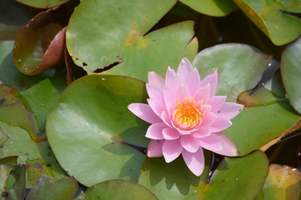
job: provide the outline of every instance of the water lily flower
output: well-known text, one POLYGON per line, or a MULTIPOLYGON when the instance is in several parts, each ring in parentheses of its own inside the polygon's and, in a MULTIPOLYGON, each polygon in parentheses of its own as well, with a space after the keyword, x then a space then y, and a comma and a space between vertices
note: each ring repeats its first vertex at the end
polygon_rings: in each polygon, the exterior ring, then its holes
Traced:
POLYGON ((129 104, 128 109, 137 116, 143 120, 151 124, 148 129, 145 136, 151 140, 148 146, 147 156, 152 157, 159 157, 163 156, 166 162, 169 163, 176 159, 181 154, 188 168, 198 177, 202 174, 204 167, 204 159, 203 148, 222 155, 229 156, 236 156, 238 151, 236 146, 231 139, 226 136, 222 131, 232 125, 231 119, 241 112, 244 106, 236 103, 225 102, 227 96, 215 96, 218 88, 220 77, 216 69, 201 80, 197 69, 192 67, 188 59, 183 58, 176 73, 172 68, 168 67, 165 80, 161 76, 154 72, 148 72, 148 83, 146 83, 146 87, 149 97, 147 100, 148 104, 138 103, 129 104))

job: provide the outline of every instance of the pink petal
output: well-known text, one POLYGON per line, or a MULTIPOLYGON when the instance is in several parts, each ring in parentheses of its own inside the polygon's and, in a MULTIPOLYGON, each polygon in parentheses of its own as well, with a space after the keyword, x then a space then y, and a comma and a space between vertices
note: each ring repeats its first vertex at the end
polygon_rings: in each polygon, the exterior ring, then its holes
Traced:
POLYGON ((205 77, 204 78, 201 82, 201 86, 203 86, 209 83, 210 85, 210 97, 215 95, 217 91, 219 85, 220 79, 220 75, 218 71, 217 70, 217 69, 213 71, 205 77))
POLYGON ((185 162, 188 167, 192 173, 196 175, 196 176, 200 176, 202 173, 203 172, 205 163, 203 149, 201 148, 200 147, 196 153, 192 153, 185 150, 185 148, 182 152, 182 155, 185 162))
POLYGON ((204 127, 206 128, 199 128, 195 131, 192 133, 192 136, 196 138, 203 138, 208 136, 212 133, 211 132, 209 127, 204 127))
POLYGON ((164 100, 163 95, 163 91, 160 89, 150 84, 146 83, 146 89, 148 94, 150 98, 153 98, 159 101, 163 102, 164 100))
POLYGON ((211 133, 209 136, 202 138, 199 139, 199 143, 201 147, 207 149, 211 151, 220 151, 224 149, 224 144, 222 138, 218 137, 220 136, 215 134, 216 133, 211 133))
POLYGON ((194 94, 200 86, 200 76, 198 71, 195 67, 192 72, 186 77, 184 84, 188 86, 190 94, 194 94))
POLYGON ((177 89, 176 98, 179 98, 178 102, 180 102, 189 95, 189 90, 187 86, 182 84, 183 85, 179 85, 181 86, 177 89))
POLYGON ((162 149, 164 142, 164 140, 151 140, 149 143, 147 151, 147 156, 150 157, 159 157, 163 156, 162 149))
POLYGON ((204 104, 206 104, 208 99, 210 95, 210 84, 206 84, 206 85, 200 88, 195 92, 194 97, 196 102, 200 101, 201 100, 205 101, 204 102, 204 104))
POLYGON ((198 128, 203 128, 207 127, 213 123, 216 119, 217 117, 214 113, 210 112, 205 116, 205 117, 202 122, 198 128))
POLYGON ((226 134, 222 132, 217 132, 219 133, 212 133, 212 135, 216 135, 223 143, 224 148, 221 150, 211 150, 214 152, 221 155, 228 156, 238 156, 238 150, 235 144, 226 134))
POLYGON ((226 102, 219 111, 218 114, 218 115, 223 116, 229 119, 231 119, 240 113, 244 107, 245 106, 240 104, 234 103, 226 102))
POLYGON ((128 109, 134 114, 138 117, 147 122, 153 124, 151 123, 155 123, 162 122, 162 121, 154 112, 149 105, 140 103, 133 103, 129 105, 128 104, 128 109))
POLYGON ((185 150, 187 150, 189 152, 194 153, 198 150, 200 146, 199 144, 199 140, 196 138, 195 138, 191 135, 185 135, 181 136, 181 143, 185 150))
POLYGON ((156 123, 151 125, 150 125, 147 130, 145 137, 156 140, 160 140, 164 139, 163 134, 162 132, 164 128, 168 128, 167 127, 165 123, 156 123))
POLYGON ((159 116, 160 116, 163 111, 167 111, 165 106, 162 102, 158 101, 154 100, 156 99, 150 98, 152 99, 147 99, 148 104, 156 115, 159 116))
POLYGON ((174 126, 171 124, 171 120, 168 114, 164 111, 161 113, 161 118, 162 120, 167 126, 172 127, 174 126))
POLYGON ((177 140, 165 140, 164 144, 162 149, 164 158, 167 163, 169 163, 176 159, 182 152, 183 148, 181 144, 180 139, 175 139, 177 140))
POLYGON ((212 107, 211 113, 212 112, 216 114, 220 109, 222 107, 226 100, 227 96, 211 96, 213 97, 209 98, 206 104, 213 106, 212 107))
POLYGON ((224 130, 232 125, 232 122, 228 119, 225 117, 218 115, 216 119, 210 126, 211 132, 219 132, 223 130, 224 130))
POLYGON ((177 70, 177 74, 181 82, 182 84, 190 72, 192 72, 193 69, 191 64, 187 58, 183 58, 181 61, 179 66, 177 70))
POLYGON ((165 87, 163 91, 163 95, 165 104, 167 108, 173 108, 175 107, 176 99, 176 92, 175 92, 169 88, 167 87, 165 87), (171 105, 168 105, 169 104, 171 105))
POLYGON ((180 137, 180 133, 175 129, 171 128, 167 128, 163 129, 163 133, 162 131, 164 139, 169 140, 174 140, 179 138, 180 137))
POLYGON ((162 77, 158 74, 152 71, 150 72, 148 72, 148 80, 149 84, 154 86, 162 90, 163 90, 165 83, 165 81, 163 77, 162 77))
POLYGON ((174 94, 176 93, 177 89, 180 85, 180 81, 177 75, 174 70, 169 67, 168 67, 165 80, 165 86, 171 90, 174 94))

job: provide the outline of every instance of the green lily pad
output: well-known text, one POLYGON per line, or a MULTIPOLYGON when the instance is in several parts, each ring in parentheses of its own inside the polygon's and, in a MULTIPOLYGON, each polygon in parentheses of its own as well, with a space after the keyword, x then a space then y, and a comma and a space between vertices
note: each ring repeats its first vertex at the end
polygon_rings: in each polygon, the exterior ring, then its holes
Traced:
POLYGON ((220 82, 218 90, 216 95, 226 95, 229 102, 236 102, 239 94, 243 91, 253 89, 257 84, 260 78, 265 70, 272 59, 272 56, 261 53, 253 47, 248 45, 238 44, 222 44, 216 46, 205 49, 199 52, 192 64, 193 66, 197 68, 200 74, 201 78, 205 77, 208 74, 215 69, 219 67, 220 73, 220 82))
POLYGON ((268 0, 264 1, 260 0, 233 0, 236 4, 257 26, 259 28, 266 34, 275 45, 283 45, 288 43, 296 39, 300 35, 301 31, 301 23, 300 19, 296 17, 289 14, 290 13, 301 13, 301 3, 296 1, 286 0, 279 1, 277 0, 268 0))
MULTIPOLYGON (((43 162, 47 164, 47 169, 50 173, 53 181, 59 179, 57 178, 67 177, 66 173, 60 166, 57 162, 55 158, 47 141, 44 141, 37 143, 32 140, 29 135, 25 130, 18 127, 12 127, 6 124, 7 123, 0 122, 0 126, 4 133, 9 136, 9 140, 0 147, 0 156, 1 158, 9 156, 13 156, 18 155, 17 164, 26 164, 26 160, 31 160, 39 158, 43 160, 43 162)), ((27 181, 27 188, 29 188, 33 185, 31 183, 37 181, 39 177, 33 176, 35 175, 28 174, 27 181)), ((36 169, 32 169, 28 171, 40 170, 35 166, 30 167, 36 167, 36 169)))
POLYGON ((85 192, 77 196, 74 200, 86 200, 98 198, 98 199, 107 200, 131 200, 135 199, 144 200, 156 200, 158 199, 155 194, 154 194, 148 190, 148 189, 141 185, 131 181, 119 179, 114 179, 116 180, 110 180, 97 184, 92 187, 88 188, 85 192))
POLYGON ((197 177, 189 171, 182 158, 179 158, 173 162, 166 164, 163 158, 146 158, 139 177, 139 183, 145 186, 158 196, 159 200, 170 199, 200 199, 204 200, 221 199, 253 199, 261 189, 268 174, 268 160, 263 152, 257 151, 241 158, 225 158, 213 173, 210 179, 208 181, 210 161, 210 152, 205 151, 205 168, 201 176, 197 177))
POLYGON ((299 39, 297 40, 287 47, 283 53, 281 63, 281 73, 284 86, 291 104, 296 111, 300 114, 301 114, 301 85, 300 76, 299 76, 301 72, 301 61, 300 57, 301 49, 301 38, 297 38, 299 39))
POLYGON ((144 137, 146 130, 149 124, 139 119, 126 108, 130 103, 137 102, 145 102, 147 97, 145 87, 145 83, 129 77, 123 76, 105 75, 93 74, 79 79, 70 84, 62 94, 57 105, 48 116, 46 128, 47 137, 53 151, 58 161, 70 176, 74 176, 79 182, 88 187, 105 180, 120 178, 135 181, 137 180, 142 163, 145 157, 143 151, 147 146, 149 140, 144 137))
POLYGON ((49 8, 63 4, 69 1, 70 0, 50 0, 52 1, 46 0, 38 0, 40 1, 32 0, 16 0, 16 1, 29 6, 39 8, 49 8))
POLYGON ((22 30, 19 34, 15 42, 13 52, 14 62, 18 69, 24 74, 29 75, 33 75, 38 74, 42 72, 51 67, 55 66, 64 62, 65 31, 64 27, 68 24, 68 18, 65 12, 67 10, 63 7, 57 7, 40 13, 33 18, 29 22, 22 30))
POLYGON ((0 43, 0 82, 12 88, 16 89, 19 93, 26 101, 31 111, 35 116, 37 120, 38 124, 38 131, 43 132, 45 128, 45 122, 48 115, 50 111, 55 105, 60 95, 63 90, 67 85, 66 80, 66 72, 59 68, 51 68, 38 75, 34 76, 27 76, 23 74, 18 70, 14 64, 12 56, 12 51, 14 43, 13 41, 4 41, 0 43))
POLYGON ((18 156, 9 156, 7 157, 1 158, 0 160, 0 164, 10 163, 15 164, 17 164, 17 160, 18 156))
POLYGON ((45 175, 42 175, 41 177, 35 184, 30 191, 26 199, 29 200, 42 200, 40 199, 47 200, 57 200, 72 199, 72 198, 75 194, 78 188, 78 184, 74 177, 71 177, 67 179, 63 178, 59 179, 53 183, 51 183, 50 178, 45 175))
POLYGON ((149 33, 147 33, 151 28, 176 2, 175 0, 168 0, 164 1, 156 0, 144 2, 138 2, 133 0, 125 1, 86 0, 81 2, 71 17, 66 33, 67 48, 75 64, 85 69, 88 74, 105 71, 110 74, 117 74, 128 75, 143 80, 147 81, 147 71, 152 70, 164 76, 167 66, 177 67, 182 58, 186 57, 192 60, 196 54, 198 45, 196 38, 191 40, 194 34, 193 27, 194 23, 190 21, 177 24, 149 33))
POLYGON ((236 5, 233 1, 229 0, 179 0, 184 4, 199 12, 210 16, 219 17, 225 16, 229 14, 232 11, 238 10, 236 5))
POLYGON ((14 1, 8 0, 1 0, 0 3, 0 20, 1 18, 0 27, 0 41, 5 40, 15 40, 18 34, 21 30, 28 22, 31 18, 31 16, 25 6, 14 1))
POLYGON ((269 174, 262 190, 257 197, 256 200, 262 200, 271 199, 275 200, 292 199, 299 199, 300 197, 301 172, 297 169, 293 168, 289 166, 283 166, 276 164, 271 164, 269 168, 269 174))
POLYGON ((2 145, 7 141, 9 137, 2 131, 2 130, 0 126, 0 147, 2 145))
POLYGON ((26 130, 34 141, 39 141, 45 139, 43 138, 38 138, 38 126, 37 121, 34 115, 31 111, 25 99, 20 95, 18 93, 15 89, 8 87, 4 85, 0 85, 0 120, 8 124, 21 127, 26 130))
POLYGON ((0 165, 1 166, 5 166, 6 168, 10 168, 10 173, 8 177, 7 178, 5 188, 5 192, 2 192, 2 194, 1 196, 3 200, 3 196, 6 200, 13 200, 20 199, 24 199, 25 193, 26 176, 25 175, 26 172, 25 165, 19 165, 7 164, 3 164, 5 165, 0 165))

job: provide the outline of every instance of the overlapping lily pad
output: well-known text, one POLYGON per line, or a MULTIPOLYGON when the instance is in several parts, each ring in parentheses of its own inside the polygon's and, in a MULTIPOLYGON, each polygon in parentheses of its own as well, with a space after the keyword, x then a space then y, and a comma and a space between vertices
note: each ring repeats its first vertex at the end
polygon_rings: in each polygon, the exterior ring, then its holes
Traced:
POLYGON ((71 177, 67 179, 63 178, 56 180, 53 184, 50 178, 45 175, 42 175, 41 177, 35 184, 32 188, 28 195, 26 199, 29 200, 40 200, 42 199, 47 200, 70 199, 74 196, 76 191, 77 191, 78 185, 77 181, 72 177, 71 177))
POLYGON ((139 183, 145 186, 157 195, 160 200, 167 199, 200 199, 204 200, 219 199, 253 199, 261 189, 268 173, 268 160, 263 152, 257 151, 243 158, 226 158, 213 173, 211 178, 208 183, 210 160, 210 153, 205 150, 205 160, 206 162, 203 174, 199 177, 197 177, 191 173, 181 157, 171 163, 167 164, 163 158, 147 158, 142 167, 141 173, 139 177, 139 183))
POLYGON ((256 200, 261 200, 272 199, 276 200, 289 199, 299 199, 300 197, 301 172, 297 169, 287 166, 283 166, 276 164, 271 164, 269 168, 269 174, 262 190, 257 197, 256 200))
MULTIPOLYGON (((201 76, 203 77, 215 68, 219 68, 221 76, 219 87, 217 95, 227 95, 227 101, 234 102, 239 98, 239 102, 247 106, 256 106, 254 107, 245 107, 241 113, 232 120, 233 125, 224 132, 234 141, 242 155, 247 154, 253 150, 262 146, 268 143, 275 138, 279 137, 288 129, 293 126, 300 117, 292 108, 284 97, 280 97, 276 93, 272 93, 264 88, 259 89, 250 97, 250 89, 254 88, 258 82, 264 70, 268 67, 271 57, 258 52, 251 47, 246 45, 236 44, 226 44, 215 46, 202 51, 199 53, 193 63, 194 66, 198 68, 201 76), (248 89, 248 93, 244 93, 238 97, 238 94, 248 89)), ((282 90, 278 87, 273 87, 273 90, 282 90)), ((271 142, 265 149, 272 145, 271 142)))
POLYGON ((38 0, 40 1, 32 0, 15 0, 17 1, 24 4, 32 7, 41 8, 50 8, 55 6, 60 5, 64 3, 70 1, 68 0, 50 0, 52 1, 46 0, 38 0))
POLYGON ((96 198, 104 200, 112 200, 110 199, 119 200, 139 200, 158 200, 158 199, 155 194, 154 194, 148 190, 148 189, 141 185, 131 181, 119 179, 114 179, 97 184, 92 187, 88 188, 85 192, 77 196, 74 200, 87 200, 91 199, 96 198))
POLYGON ((237 9, 237 7, 233 1, 231 0, 180 0, 182 3, 187 5, 193 9, 201 13, 212 16, 219 17, 228 15, 231 11, 233 11, 237 9))
POLYGON ((143 2, 138 2, 133 0, 125 1, 86 0, 81 2, 71 17, 69 25, 67 29, 66 36, 67 48, 74 61, 77 65, 83 67, 89 75, 94 72, 99 72, 107 70, 106 73, 128 75, 146 81, 147 79, 147 71, 151 70, 163 75, 168 66, 177 67, 182 57, 187 57, 192 61, 197 51, 197 40, 196 38, 191 41, 194 33, 193 28, 193 22, 185 22, 177 24, 149 33, 148 32, 151 28, 177 1, 171 0, 162 1, 158 0, 143 2), (106 16, 115 16, 109 18, 106 16))
MULTIPOLYGON (((43 160, 46 164, 45 167, 50 174, 53 180, 57 180, 59 178, 63 177, 67 177, 67 175, 57 162, 55 158, 47 141, 43 141, 38 143, 36 143, 31 139, 29 135, 25 130, 18 127, 12 127, 0 121, 0 126, 4 133, 9 136, 9 140, 0 147, 0 158, 18 155, 17 164, 25 164, 27 161, 39 158, 43 160)), ((28 173, 27 184, 28 189, 33 185, 30 184, 37 181, 39 177, 35 176, 33 172, 32 175, 28 173)), ((27 163, 27 167, 33 167, 30 171, 39 171, 40 168, 35 166, 29 166, 27 163)))
POLYGON ((145 83, 129 77, 124 76, 104 75, 93 74, 79 79, 70 84, 62 94, 57 105, 52 111, 48 117, 46 129, 48 140, 56 157, 63 168, 71 175, 84 185, 91 186, 102 181, 117 178, 121 178, 136 181, 143 161, 145 156, 143 152, 148 143, 148 139, 144 138, 148 124, 137 118, 126 108, 130 103, 137 102, 145 102, 147 97, 145 89, 145 83))
POLYGON ((233 0, 237 5, 257 26, 259 28, 266 34, 275 45, 283 45, 288 43, 296 39, 300 35, 301 31, 301 22, 299 18, 291 15, 288 13, 301 13, 301 4, 299 1, 283 0, 280 1, 276 0, 268 0, 264 1, 260 0, 233 0))
POLYGON ((301 69, 301 61, 300 57, 301 51, 301 38, 297 38, 299 39, 297 40, 288 46, 283 53, 281 63, 281 73, 283 81, 284 86, 291 104, 297 112, 301 114, 301 83, 300 79, 301 69))
POLYGON ((55 66, 64 62, 64 54, 65 32, 64 27, 68 24, 68 19, 65 7, 57 7, 40 13, 29 21, 29 22, 22 30, 19 34, 15 42, 13 53, 14 60, 15 64, 19 70, 23 73, 27 75, 34 75, 42 72, 51 67, 55 66))

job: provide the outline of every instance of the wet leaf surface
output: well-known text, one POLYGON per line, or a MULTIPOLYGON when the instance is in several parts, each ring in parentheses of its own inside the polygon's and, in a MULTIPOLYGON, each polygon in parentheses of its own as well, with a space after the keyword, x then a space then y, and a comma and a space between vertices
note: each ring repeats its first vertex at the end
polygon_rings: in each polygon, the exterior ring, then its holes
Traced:
POLYGON ((208 184, 207 180, 209 175, 210 158, 211 154, 205 150, 205 168, 203 174, 199 177, 197 177, 190 172, 182 158, 179 158, 172 162, 167 164, 163 158, 146 158, 139 177, 139 183, 147 187, 161 199, 200 199, 204 200, 211 199, 253 199, 260 190, 263 185, 268 173, 268 160, 263 152, 257 151, 241 158, 227 158, 221 163, 213 174, 208 184))
POLYGON ((48 139, 53 151, 61 166, 85 186, 91 186, 102 181, 118 178, 128 179, 133 181, 137 180, 140 169, 145 157, 143 152, 147 145, 149 140, 144 137, 148 124, 137 118, 126 108, 130 103, 137 102, 145 102, 146 98, 145 83, 129 77, 124 76, 102 75, 94 74, 79 79, 70 84, 62 94, 57 105, 52 111, 48 117, 46 129, 48 139))
POLYGON ((154 194, 148 190, 148 189, 141 185, 131 181, 119 179, 114 179, 116 180, 109 180, 95 185, 89 188, 83 193, 77 196, 74 200, 87 200, 95 198, 106 200, 112 200, 110 199, 119 200, 131 200, 135 199, 144 200, 156 200, 158 199, 155 194, 154 194))

